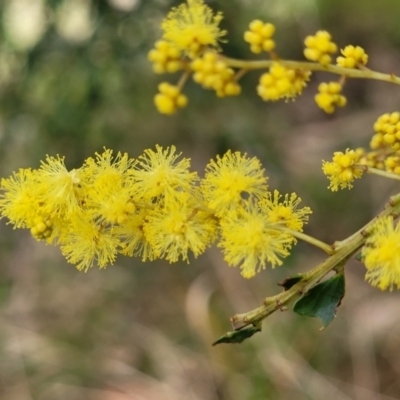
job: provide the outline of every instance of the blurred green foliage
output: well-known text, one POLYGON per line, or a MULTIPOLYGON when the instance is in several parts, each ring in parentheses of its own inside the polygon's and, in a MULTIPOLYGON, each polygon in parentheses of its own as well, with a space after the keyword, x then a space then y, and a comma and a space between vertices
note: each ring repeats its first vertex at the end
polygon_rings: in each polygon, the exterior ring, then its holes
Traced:
MULTIPOLYGON (((15 232, 3 222, 0 229, 0 397, 8 400, 43 399, 233 399, 358 399, 400 396, 398 356, 399 339, 398 294, 384 295, 363 283, 363 268, 357 261, 348 268, 347 294, 335 320, 326 331, 319 332, 320 323, 288 313, 270 316, 261 333, 240 345, 211 347, 211 343, 229 329, 229 315, 256 307, 265 296, 278 292, 274 283, 316 264, 323 256, 301 244, 284 268, 265 271, 249 282, 242 279, 236 269, 228 269, 215 248, 189 265, 160 262, 142 264, 140 260, 122 259, 104 271, 78 272, 61 258, 57 250, 36 242, 25 232, 15 232)), ((190 82, 185 89, 190 101, 188 108, 169 118, 156 113, 152 98, 162 77, 153 74, 146 54, 160 35, 159 22, 177 1, 157 0, 46 0, 7 0, 0 2, 0 169, 2 177, 21 167, 37 167, 46 154, 65 155, 68 168, 79 166, 83 160, 105 146, 137 156, 156 144, 177 146, 200 173, 209 159, 229 148, 258 156, 264 164, 272 188, 297 192, 314 212, 307 232, 329 242, 341 239, 364 224, 396 188, 369 176, 356 184, 355 190, 332 194, 326 188, 327 182, 321 171, 321 159, 330 159, 332 151, 366 145, 375 120, 382 112, 394 111, 400 99, 399 89, 383 83, 361 81, 349 82, 344 89, 350 105, 333 116, 326 116, 312 103, 318 82, 329 77, 316 75, 303 96, 292 103, 263 103, 254 92, 259 73, 248 74, 243 80, 243 96, 221 100, 190 82), (37 13, 32 5, 42 9, 42 32, 35 42, 32 32, 21 42, 17 38, 37 13)), ((393 0, 272 0, 267 2, 260 0, 209 1, 210 7, 224 11, 223 27, 229 30, 229 41, 222 48, 233 57, 253 57, 241 37, 250 20, 260 18, 276 23, 278 50, 282 57, 301 58, 303 37, 320 29, 328 29, 341 47, 349 43, 364 46, 370 57, 371 68, 399 74, 400 2, 393 0)), ((166 77, 174 82, 179 76, 166 77)))

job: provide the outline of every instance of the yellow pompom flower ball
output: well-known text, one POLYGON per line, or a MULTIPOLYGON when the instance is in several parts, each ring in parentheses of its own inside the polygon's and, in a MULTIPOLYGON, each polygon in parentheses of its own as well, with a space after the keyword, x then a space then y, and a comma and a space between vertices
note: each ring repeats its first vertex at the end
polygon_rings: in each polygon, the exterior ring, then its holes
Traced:
POLYGON ((337 45, 331 41, 331 35, 326 31, 319 31, 313 36, 307 36, 304 42, 306 47, 304 50, 304 55, 308 60, 318 62, 326 67, 331 62, 331 58, 330 54, 336 53, 337 49, 337 45))
POLYGON ((153 71, 156 73, 173 73, 183 68, 184 64, 181 59, 181 52, 177 47, 170 43, 166 41, 160 40, 155 43, 155 48, 151 50, 148 54, 148 60, 153 63, 153 71))
POLYGON ((190 58, 196 58, 205 47, 218 48, 218 43, 227 32, 219 28, 219 24, 223 17, 221 12, 214 14, 212 10, 205 4, 203 0, 187 0, 187 2, 171 9, 169 13, 162 23, 161 27, 164 32, 163 39, 171 43, 183 52, 190 58))
POLYGON ((166 82, 163 82, 158 85, 159 92, 154 99, 155 104, 157 108, 160 113, 169 115, 175 113, 178 108, 183 108, 188 104, 188 100, 186 96, 181 93, 179 87, 170 84, 166 82))
POLYGON ((233 69, 228 67, 224 61, 213 50, 205 53, 203 57, 195 59, 191 64, 191 67, 194 72, 193 78, 195 82, 199 83, 205 88, 214 89, 218 97, 222 97, 239 95, 241 91, 241 86, 235 81, 235 73, 233 69))
POLYGON ((292 98, 301 93, 310 77, 311 73, 310 71, 298 70, 287 68, 278 63, 274 63, 271 67, 268 73, 263 74, 260 79, 259 84, 257 87, 257 92, 262 99, 266 101, 275 101, 284 98, 292 98))
POLYGON ((322 109, 327 113, 333 113, 336 106, 343 107, 347 104, 347 99, 341 94, 342 86, 337 82, 330 82, 328 83, 321 83, 318 88, 319 92, 315 97, 315 100, 318 106, 322 109))
POLYGON ((361 177, 363 173, 362 169, 357 166, 361 156, 360 152, 347 149, 345 153, 341 152, 335 152, 333 156, 332 162, 323 161, 323 171, 330 181, 328 188, 336 192, 338 189, 351 188, 354 180, 361 177))
POLYGON ((389 147, 393 150, 400 150, 400 112, 394 112, 392 113, 386 113, 382 115, 378 118, 374 124, 374 131, 376 132, 372 139, 370 144, 372 149, 375 149, 385 147, 389 147))
POLYGON ((337 57, 336 62, 337 60, 337 65, 342 67, 349 68, 356 68, 360 66, 365 66, 368 61, 368 56, 365 52, 363 48, 359 46, 348 45, 343 49, 341 49, 342 56, 337 57))
POLYGON ((270 23, 264 23, 260 20, 253 20, 249 25, 249 30, 245 31, 244 36, 244 40, 250 44, 250 48, 253 53, 258 54, 264 51, 269 52, 275 48, 275 41, 271 38, 275 32, 275 26, 270 23))

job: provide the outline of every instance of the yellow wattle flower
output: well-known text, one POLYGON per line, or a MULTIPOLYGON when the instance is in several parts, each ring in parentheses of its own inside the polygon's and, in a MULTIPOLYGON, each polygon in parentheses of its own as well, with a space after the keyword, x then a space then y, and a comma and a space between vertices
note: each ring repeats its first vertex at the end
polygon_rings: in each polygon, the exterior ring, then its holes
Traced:
POLYGON ((400 290, 400 224, 394 225, 393 217, 391 216, 386 218, 378 220, 374 232, 367 239, 364 247, 362 251, 362 257, 367 270, 365 278, 372 285, 384 290, 388 289, 392 291, 395 285, 400 290))
POLYGON ((221 11, 214 15, 211 9, 205 4, 203 0, 187 0, 187 3, 174 8, 170 11, 165 20, 163 21, 161 26, 164 32, 163 39, 172 43, 179 49, 191 58, 195 58, 204 47, 208 47, 218 48, 218 43, 227 31, 219 29, 219 24, 223 17, 221 11))

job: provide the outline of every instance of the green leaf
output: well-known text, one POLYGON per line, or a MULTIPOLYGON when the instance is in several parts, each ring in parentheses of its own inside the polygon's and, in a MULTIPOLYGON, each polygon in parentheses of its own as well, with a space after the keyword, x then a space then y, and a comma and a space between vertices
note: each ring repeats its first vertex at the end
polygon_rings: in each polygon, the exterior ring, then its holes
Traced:
POLYGON ((302 280, 302 277, 300 276, 294 276, 286 278, 283 282, 278 283, 278 285, 283 287, 285 291, 288 290, 297 283, 302 280))
POLYGON ((336 314, 336 310, 339 305, 345 293, 345 280, 344 275, 341 273, 315 286, 311 289, 294 304, 293 311, 302 316, 317 317, 321 319, 325 327, 332 321, 336 314))
POLYGON ((230 331, 226 333, 226 334, 222 336, 212 344, 214 346, 218 344, 225 343, 240 343, 247 339, 251 337, 256 333, 261 331, 261 326, 251 326, 235 331, 230 331))

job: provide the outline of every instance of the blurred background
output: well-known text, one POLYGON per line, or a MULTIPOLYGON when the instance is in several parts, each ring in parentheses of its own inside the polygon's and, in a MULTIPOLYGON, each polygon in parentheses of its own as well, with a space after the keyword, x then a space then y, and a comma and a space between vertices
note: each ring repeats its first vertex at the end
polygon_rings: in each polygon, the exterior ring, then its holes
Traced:
MULTIPOLYGON (((324 399, 387 400, 400 398, 400 292, 384 293, 364 282, 364 267, 356 260, 347 265, 346 295, 333 323, 323 331, 319 320, 303 318, 289 311, 272 315, 263 323, 263 331, 241 345, 210 346, 213 341, 230 330, 229 316, 256 308, 265 297, 281 291, 276 284, 288 276, 315 266, 325 256, 310 246, 299 244, 283 267, 263 271, 251 280, 244 280, 237 269, 227 267, 218 249, 212 248, 190 264, 161 262, 143 263, 138 259, 120 257, 112 267, 79 272, 62 258, 58 249, 33 240, 27 231, 15 231, 3 220, 0 225, 0 398, 10 400, 156 400, 193 400, 324 399)), ((349 80, 344 90, 349 105, 328 117, 312 101, 319 82, 337 77, 321 74, 314 76, 304 94, 294 102, 265 103, 254 93, 260 71, 245 75, 241 97, 220 99, 189 81, 185 89, 191 104, 170 118, 158 114, 152 102, 160 80, 176 82, 179 77, 154 75, 146 55, 160 35, 160 22, 176 0, 1 0, 0 11, 0 176, 7 177, 21 166, 37 168, 46 155, 65 155, 68 169, 81 166, 83 160, 106 146, 136 157, 156 145, 175 145, 201 174, 208 160, 232 148, 261 158, 272 187, 288 193, 295 191, 314 212, 305 231, 329 243, 345 238, 366 223, 398 189, 395 184, 369 175, 356 182, 353 190, 334 193, 327 190, 328 181, 321 172, 321 159, 330 160, 333 151, 368 145, 374 121, 380 114, 399 110, 400 88, 379 81, 349 80)), ((277 24, 277 50, 282 58, 302 59, 302 40, 319 29, 329 30, 340 47, 351 44, 364 46, 370 58, 369 67, 383 72, 400 74, 400 2, 396 0, 223 0, 206 2, 214 9, 224 12, 222 27, 230 32, 223 52, 235 58, 254 58, 241 36, 251 20, 257 18, 277 24)))

